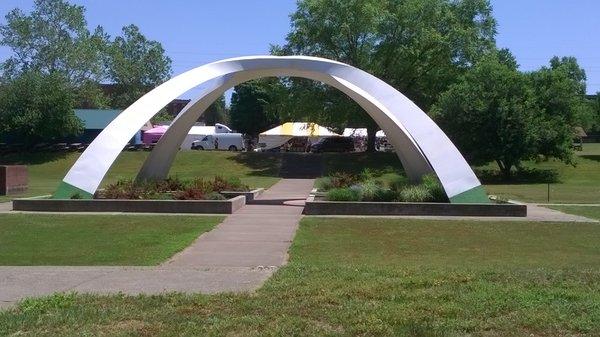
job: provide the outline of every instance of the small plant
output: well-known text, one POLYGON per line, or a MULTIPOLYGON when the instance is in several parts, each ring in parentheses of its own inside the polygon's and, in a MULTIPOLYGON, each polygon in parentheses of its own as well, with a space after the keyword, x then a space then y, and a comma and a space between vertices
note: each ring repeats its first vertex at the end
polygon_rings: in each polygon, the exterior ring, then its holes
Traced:
POLYGON ((188 189, 174 193, 173 196, 175 200, 201 200, 205 199, 205 195, 206 195, 203 190, 196 188, 192 187, 188 188, 188 189))
POLYGON ((414 185, 405 188, 399 193, 399 197, 400 201, 409 202, 425 202, 432 201, 433 198, 429 191, 425 186, 421 185, 414 185))
POLYGON ((337 172, 332 175, 331 174, 331 179, 332 187, 335 188, 342 188, 351 186, 354 184, 358 183, 360 180, 358 176, 349 173, 341 172, 337 172))
POLYGON ((388 184, 390 189, 393 191, 398 192, 410 185, 409 184, 408 178, 405 176, 395 176, 390 180, 388 184))
POLYGON ((436 176, 432 174, 422 176, 422 186, 424 186, 432 197, 431 201, 436 201, 438 202, 447 201, 447 197, 443 188, 441 184, 436 176))
POLYGON ((226 198, 221 194, 217 192, 212 192, 204 197, 206 198, 204 199, 209 200, 226 200, 226 198))
POLYGON ((333 188, 334 188, 330 177, 322 177, 317 179, 316 184, 317 189, 322 192, 326 192, 333 188))
POLYGON ((391 190, 391 189, 380 188, 375 192, 374 196, 373 201, 380 202, 392 202, 397 200, 397 193, 391 190))
POLYGON ((360 184, 361 190, 361 200, 366 201, 373 201, 375 200, 375 196, 377 193, 381 188, 377 183, 376 181, 371 179, 364 182, 364 183, 360 184))
POLYGON ((361 197, 360 190, 353 188, 335 188, 330 190, 327 194, 326 199, 330 201, 360 201, 361 197))

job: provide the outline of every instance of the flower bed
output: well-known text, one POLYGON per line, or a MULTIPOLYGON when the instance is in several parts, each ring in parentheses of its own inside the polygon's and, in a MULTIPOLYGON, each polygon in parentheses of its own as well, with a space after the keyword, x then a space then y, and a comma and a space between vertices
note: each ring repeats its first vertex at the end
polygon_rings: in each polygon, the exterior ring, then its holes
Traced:
POLYGON ((433 175, 427 175, 423 177, 421 183, 417 184, 411 184, 405 176, 395 175, 388 179, 384 179, 375 176, 373 172, 369 170, 365 170, 360 174, 353 174, 337 172, 327 177, 320 178, 316 184, 318 192, 323 192, 325 201, 355 201, 378 202, 432 202, 447 203, 448 200, 438 179, 433 175))
POLYGON ((136 182, 132 180, 120 180, 115 183, 107 185, 104 189, 98 191, 94 196, 95 199, 112 199, 141 200, 224 200, 227 198, 220 192, 246 192, 250 191, 249 187, 243 184, 239 178, 227 178, 216 176, 210 180, 202 177, 191 180, 186 180, 175 177, 170 177, 163 180, 156 180, 141 182, 136 182))

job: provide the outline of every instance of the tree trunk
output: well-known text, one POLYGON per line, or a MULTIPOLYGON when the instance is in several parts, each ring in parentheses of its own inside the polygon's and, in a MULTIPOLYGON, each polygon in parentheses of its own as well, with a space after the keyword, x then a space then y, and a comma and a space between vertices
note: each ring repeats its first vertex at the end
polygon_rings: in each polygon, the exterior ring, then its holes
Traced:
POLYGON ((376 127, 370 126, 372 127, 367 127, 367 145, 366 152, 368 152, 372 153, 376 151, 376 132, 378 131, 378 127, 374 126, 376 127))
POLYGON ((497 160, 497 163, 503 176, 507 179, 511 177, 511 169, 513 165, 514 164, 509 163, 505 163, 507 162, 501 160, 497 160))

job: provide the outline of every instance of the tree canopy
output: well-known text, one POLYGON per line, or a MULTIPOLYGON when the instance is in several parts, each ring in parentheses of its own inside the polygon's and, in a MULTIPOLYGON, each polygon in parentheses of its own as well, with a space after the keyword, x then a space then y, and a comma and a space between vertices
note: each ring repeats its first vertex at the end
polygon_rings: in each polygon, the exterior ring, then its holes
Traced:
MULTIPOLYGON (((286 45, 273 47, 274 54, 300 54, 324 57, 347 63, 372 73, 392 85, 426 110, 431 106, 437 97, 481 56, 495 48, 495 21, 492 16, 490 3, 486 0, 435 0, 431 1, 409 0, 404 1, 380 0, 303 0, 298 2, 298 7, 291 17, 291 30, 286 39, 286 45)), ((303 81, 291 80, 290 90, 295 92, 303 90, 308 93, 294 95, 314 97, 309 101, 293 101, 296 107, 288 109, 296 112, 298 116, 311 115, 315 121, 326 124, 367 127, 373 140, 377 126, 357 104, 346 102, 350 99, 338 91, 323 85, 303 81), (331 116, 328 111, 333 104, 342 106, 344 110, 331 116)))
POLYGON ((483 58, 455 84, 442 94, 433 109, 433 116, 472 164, 482 164, 492 161, 496 161, 502 172, 508 176, 514 167, 519 167, 521 161, 539 156, 552 157, 568 163, 572 163, 572 142, 578 114, 588 105, 585 99, 585 73, 578 65, 574 58, 553 58, 550 62, 550 66, 528 73, 519 72, 513 59, 505 51, 500 54, 493 54, 483 58))
POLYGON ((221 123, 223 124, 228 122, 228 114, 225 102, 225 97, 221 96, 207 108, 203 115, 206 125, 214 125, 217 123, 221 123))
POLYGON ((266 106, 273 100, 270 88, 277 81, 268 77, 267 79, 255 80, 243 83, 235 86, 231 101, 230 114, 230 126, 237 131, 255 137, 261 132, 266 130, 278 124, 279 120, 278 116, 266 106))
POLYGON ((65 78, 76 95, 76 99, 87 102, 93 106, 102 106, 106 103, 97 85, 104 77, 104 63, 103 57, 108 39, 101 26, 96 27, 92 33, 88 29, 84 14, 85 10, 82 6, 72 5, 63 0, 35 0, 34 8, 29 15, 18 9, 11 10, 6 16, 6 24, 0 26, 0 44, 11 48, 14 55, 2 63, 3 77, 9 79, 17 77, 26 72, 31 71, 47 74, 58 73, 65 78))
POLYGON ((111 96, 111 106, 118 108, 124 108, 130 105, 147 92, 167 80, 171 74, 171 59, 166 55, 161 43, 147 39, 134 24, 122 28, 122 36, 118 36, 109 45, 107 59, 107 77, 112 83, 116 84, 115 89, 111 96))
POLYGON ((82 122, 75 116, 73 108, 74 98, 69 82, 62 74, 55 72, 47 74, 36 71, 27 71, 8 81, 0 92, 0 134, 18 138, 20 142, 26 142, 28 146, 39 142, 79 134, 82 129, 82 122))

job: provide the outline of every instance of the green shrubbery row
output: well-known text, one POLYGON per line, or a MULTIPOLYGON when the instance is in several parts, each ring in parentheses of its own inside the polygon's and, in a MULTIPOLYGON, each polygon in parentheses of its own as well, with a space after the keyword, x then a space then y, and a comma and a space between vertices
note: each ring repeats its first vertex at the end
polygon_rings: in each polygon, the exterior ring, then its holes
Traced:
POLYGON ((95 198, 104 199, 163 199, 186 200, 222 200, 226 198, 218 192, 225 191, 248 191, 249 187, 241 182, 240 178, 234 177, 225 178, 218 175, 211 179, 201 177, 189 180, 176 177, 171 177, 161 180, 153 180, 138 182, 131 179, 123 179, 108 185, 102 190, 96 193, 95 198))
POLYGON ((376 179, 370 171, 364 171, 359 175, 354 175, 346 173, 336 173, 328 177, 322 178, 317 182, 317 187, 320 191, 327 192, 326 196, 326 200, 333 201, 366 201, 389 202, 447 202, 448 200, 444 191, 438 179, 433 175, 424 175, 420 184, 411 184, 405 176, 398 176, 385 183, 383 181, 376 179))

